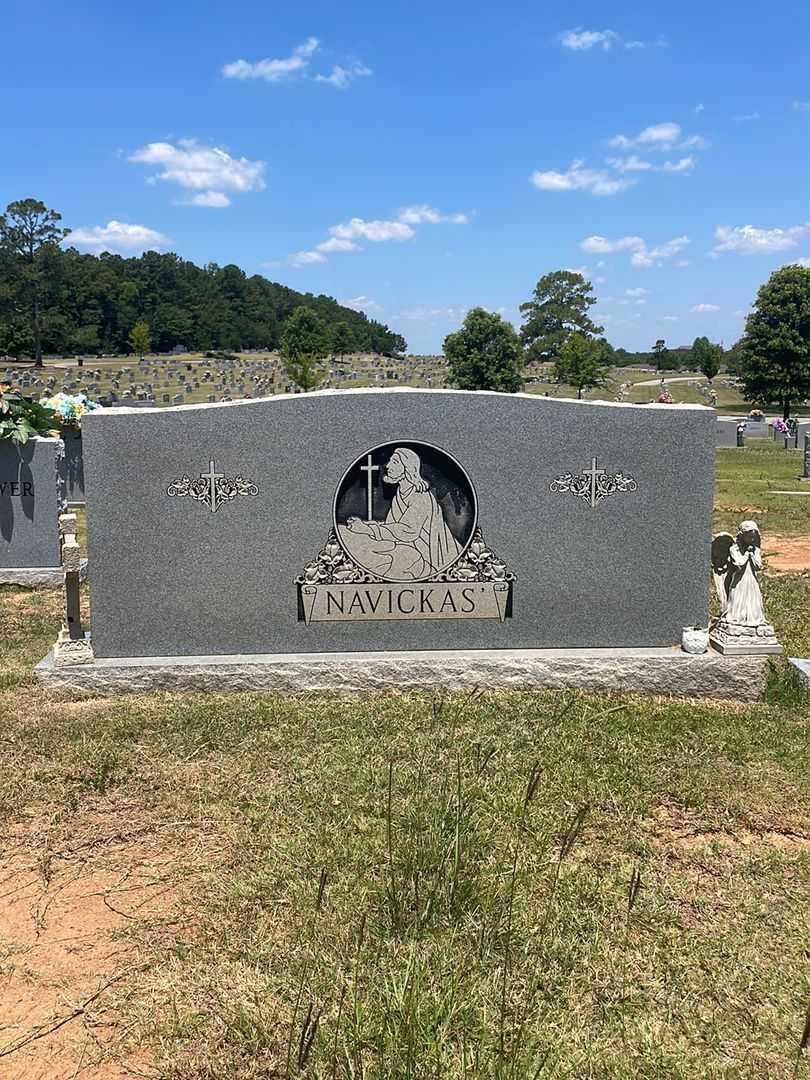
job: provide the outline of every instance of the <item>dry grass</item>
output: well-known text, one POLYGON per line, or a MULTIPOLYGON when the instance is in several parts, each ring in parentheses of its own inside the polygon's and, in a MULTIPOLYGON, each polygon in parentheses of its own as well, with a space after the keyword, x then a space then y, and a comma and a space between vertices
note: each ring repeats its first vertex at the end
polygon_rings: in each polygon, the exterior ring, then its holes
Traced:
MULTIPOLYGON (((43 904, 55 934, 79 891, 94 911, 80 982, 33 962, 20 933, 2 960, 7 979, 28 978, 42 1005, 26 1019, 32 1030, 123 969, 126 975, 62 1031, 29 1045, 21 1061, 70 1062, 90 1037, 97 1067, 167 1078, 366 1077, 747 1078, 792 1077, 808 994, 805 956, 810 874, 810 780, 806 766, 807 719, 782 705, 738 706, 567 694, 393 695, 360 701, 314 695, 292 700, 266 695, 203 695, 59 701, 39 690, 25 690, 25 710, 3 718, 0 808, 6 822, 4 856, 24 886, 15 916, 32 931, 43 904)), ((25 1036, 25 1022, 17 1018, 0 1043, 25 1036)))

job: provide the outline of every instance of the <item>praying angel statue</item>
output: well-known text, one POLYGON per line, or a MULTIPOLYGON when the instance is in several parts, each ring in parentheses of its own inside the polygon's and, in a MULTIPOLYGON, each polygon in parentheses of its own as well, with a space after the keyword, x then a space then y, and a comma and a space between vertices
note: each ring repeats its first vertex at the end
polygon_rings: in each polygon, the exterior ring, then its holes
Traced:
POLYGON ((714 645, 722 652, 781 652, 773 627, 766 618, 758 576, 763 567, 760 535, 757 523, 751 519, 740 523, 736 538, 729 533, 721 533, 714 537, 712 544, 712 567, 715 586, 720 604, 720 615, 712 627, 711 638, 714 645))

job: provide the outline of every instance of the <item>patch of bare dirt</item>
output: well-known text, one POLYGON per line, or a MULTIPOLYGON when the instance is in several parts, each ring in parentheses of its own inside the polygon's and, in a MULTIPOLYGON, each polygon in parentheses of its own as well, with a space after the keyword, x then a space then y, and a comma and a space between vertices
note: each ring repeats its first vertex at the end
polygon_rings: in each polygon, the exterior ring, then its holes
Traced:
POLYGON ((151 1075, 146 1061, 135 1058, 117 1059, 116 1047, 120 1040, 118 1019, 109 1006, 110 995, 144 967, 140 947, 152 928, 164 927, 173 904, 172 851, 157 832, 141 830, 106 813, 95 820, 86 818, 66 836, 44 832, 29 840, 33 827, 18 828, 0 849, 0 1075, 6 1080, 112 1080, 151 1075))
POLYGON ((763 551, 767 558, 767 568, 772 570, 785 571, 797 571, 810 570, 810 537, 784 537, 773 535, 765 539, 763 551))
POLYGON ((710 828, 695 815, 669 801, 654 807, 650 819, 644 825, 658 843, 684 850, 703 849, 711 845, 716 845, 730 849, 743 849, 772 848, 787 852, 810 851, 810 825, 806 822, 783 826, 772 822, 753 823, 754 827, 737 826, 732 829, 710 828))

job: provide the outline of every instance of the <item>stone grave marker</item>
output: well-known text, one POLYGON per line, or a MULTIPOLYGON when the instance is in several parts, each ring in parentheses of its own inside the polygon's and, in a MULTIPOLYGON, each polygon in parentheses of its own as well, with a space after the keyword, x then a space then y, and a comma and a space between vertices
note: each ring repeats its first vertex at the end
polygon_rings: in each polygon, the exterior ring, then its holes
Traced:
POLYGON ((34 586, 59 587, 62 583, 59 542, 59 514, 64 508, 64 489, 60 470, 64 446, 60 438, 32 438, 21 447, 8 440, 0 440, 0 584, 20 584, 34 586))

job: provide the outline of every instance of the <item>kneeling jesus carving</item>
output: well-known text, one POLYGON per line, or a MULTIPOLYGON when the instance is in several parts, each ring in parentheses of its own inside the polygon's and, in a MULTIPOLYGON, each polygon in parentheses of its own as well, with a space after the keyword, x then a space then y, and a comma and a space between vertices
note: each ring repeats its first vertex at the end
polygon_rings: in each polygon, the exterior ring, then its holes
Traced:
POLYGON ((352 516, 341 529, 342 538, 353 556, 365 568, 382 577, 397 580, 423 580, 436 574, 453 562, 460 554, 460 546, 448 526, 434 494, 421 472, 421 460, 415 452, 406 448, 397 448, 385 466, 383 481, 397 485, 397 490, 385 520, 367 522, 352 516))

